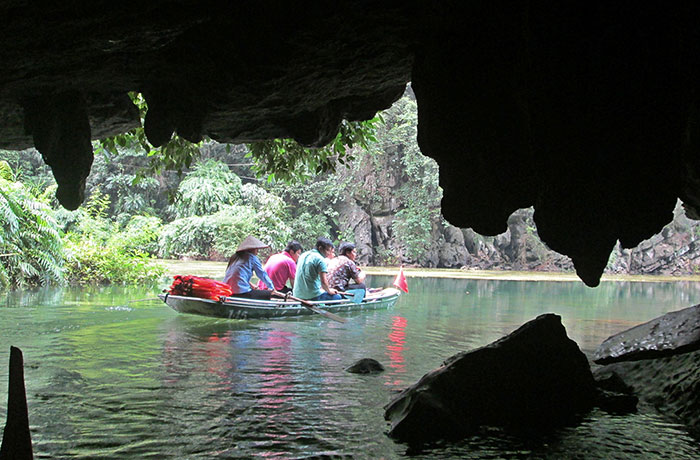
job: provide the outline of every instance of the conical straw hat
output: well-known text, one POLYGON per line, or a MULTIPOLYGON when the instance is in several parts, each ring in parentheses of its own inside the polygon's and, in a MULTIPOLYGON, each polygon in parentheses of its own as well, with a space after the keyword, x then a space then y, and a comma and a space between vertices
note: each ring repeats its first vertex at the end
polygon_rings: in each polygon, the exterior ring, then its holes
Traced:
POLYGON ((269 246, 256 238, 252 236, 247 236, 240 244, 236 251, 236 252, 241 251, 253 249, 261 249, 269 247, 269 246))

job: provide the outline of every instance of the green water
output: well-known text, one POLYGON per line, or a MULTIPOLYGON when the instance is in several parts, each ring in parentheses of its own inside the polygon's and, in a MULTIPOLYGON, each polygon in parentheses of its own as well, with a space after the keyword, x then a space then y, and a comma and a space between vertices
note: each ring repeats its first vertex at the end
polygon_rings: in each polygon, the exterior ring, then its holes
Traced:
MULTIPOLYGON (((605 283, 593 290, 577 282, 527 282, 410 278, 410 293, 401 297, 393 309, 350 314, 346 325, 318 317, 276 320, 230 321, 177 314, 158 301, 128 302, 154 296, 158 290, 116 288, 54 289, 13 293, 0 298, 0 425, 5 423, 9 345, 22 348, 35 458, 127 459, 138 458, 402 458, 407 448, 388 439, 382 408, 397 391, 413 383, 455 352, 473 349, 497 339, 543 312, 559 313, 570 336, 589 354, 607 336, 670 311, 700 303, 700 287, 695 283, 605 283), (342 370, 364 356, 382 361, 387 371, 377 376, 358 376, 342 370)), ((700 459, 700 447, 680 426, 648 411, 626 416, 614 416, 595 410, 579 426, 554 433, 550 438, 524 443, 497 433, 422 452, 413 458, 589 458, 700 459)), ((372 286, 388 285, 391 278, 372 276, 372 286)))

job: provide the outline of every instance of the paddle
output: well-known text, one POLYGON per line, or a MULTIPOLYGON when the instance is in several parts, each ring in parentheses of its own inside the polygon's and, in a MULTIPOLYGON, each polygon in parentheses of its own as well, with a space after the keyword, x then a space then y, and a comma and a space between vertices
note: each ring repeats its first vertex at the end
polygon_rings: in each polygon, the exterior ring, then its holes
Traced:
POLYGON ((365 289, 353 289, 346 292, 340 292, 338 293, 347 298, 352 298, 353 303, 358 304, 362 303, 364 299, 366 291, 365 289))
POLYGON ((157 297, 151 297, 153 298, 148 298, 132 300, 130 300, 126 303, 141 302, 150 301, 154 301, 161 300, 157 297))
POLYGON ((272 291, 272 294, 279 297, 292 300, 299 303, 306 308, 316 313, 338 322, 345 323, 347 322, 347 320, 334 314, 320 308, 314 305, 309 301, 294 297, 290 295, 287 295, 277 291, 272 291))

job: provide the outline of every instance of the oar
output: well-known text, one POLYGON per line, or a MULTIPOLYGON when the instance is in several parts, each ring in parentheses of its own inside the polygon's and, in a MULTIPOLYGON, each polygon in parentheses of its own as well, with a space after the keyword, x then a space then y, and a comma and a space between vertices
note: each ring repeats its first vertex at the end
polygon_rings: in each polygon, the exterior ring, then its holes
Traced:
POLYGON ((141 302, 150 301, 161 300, 157 297, 152 297, 154 298, 148 298, 132 300, 130 300, 126 303, 141 302))
POLYGON ((346 292, 340 292, 338 293, 347 298, 352 298, 353 303, 358 304, 362 303, 364 299, 366 291, 365 289, 354 289, 346 292))
POLYGON ((287 295, 277 291, 272 291, 273 295, 283 298, 292 300, 299 303, 306 308, 316 313, 338 322, 345 323, 347 322, 347 320, 334 314, 320 308, 314 305, 309 301, 294 297, 290 295, 287 295))

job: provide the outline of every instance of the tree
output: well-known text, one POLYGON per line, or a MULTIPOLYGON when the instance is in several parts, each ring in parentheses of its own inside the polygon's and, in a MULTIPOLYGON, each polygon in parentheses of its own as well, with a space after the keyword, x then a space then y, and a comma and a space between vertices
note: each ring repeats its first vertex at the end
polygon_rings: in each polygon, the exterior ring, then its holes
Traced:
MULTIPOLYGON (((366 147, 376 140, 374 133, 377 127, 382 121, 380 115, 369 120, 361 121, 342 121, 335 139, 326 146, 319 148, 304 147, 292 139, 272 139, 248 144, 249 156, 255 163, 253 169, 259 177, 267 176, 271 180, 277 179, 287 181, 294 179, 304 179, 316 174, 335 171, 336 163, 342 164, 353 159, 348 150, 354 146, 366 147)), ((200 147, 208 140, 195 144, 189 142, 174 134, 171 139, 160 148, 153 148, 147 140, 143 126, 148 107, 145 100, 141 94, 131 92, 130 97, 139 110, 141 122, 141 126, 122 134, 101 140, 98 145, 98 151, 114 152, 120 147, 140 148, 147 152, 150 160, 149 165, 138 173, 140 177, 152 176, 167 170, 173 170, 181 174, 199 159, 201 155, 200 147)))
POLYGON ((0 287, 55 284, 63 283, 63 253, 60 235, 46 196, 35 196, 20 182, 16 181, 12 170, 7 162, 0 160, 0 214, 1 218, 0 229, 0 287))
POLYGON ((74 212, 77 216, 74 229, 66 234, 64 238, 66 257, 66 277, 73 284, 150 284, 158 280, 164 274, 164 267, 153 262, 147 251, 157 238, 160 223, 157 218, 133 218, 124 230, 106 215, 105 210, 109 208, 109 197, 95 189, 85 206, 74 212))
POLYGON ((321 174, 336 172, 336 164, 343 165, 354 159, 352 152, 354 147, 368 148, 370 144, 377 141, 375 134, 377 127, 383 122, 380 115, 365 121, 342 121, 336 138, 329 145, 319 148, 310 148, 302 146, 292 139, 274 139, 248 144, 250 151, 250 156, 255 162, 254 169, 259 177, 267 176, 271 180, 278 179, 283 181, 302 180, 321 174))
POLYGON ((242 183, 239 177, 230 171, 227 165, 215 160, 208 160, 195 165, 194 169, 181 182, 178 189, 176 201, 173 206, 175 217, 200 216, 216 213, 222 206, 234 204, 240 197, 242 183))

